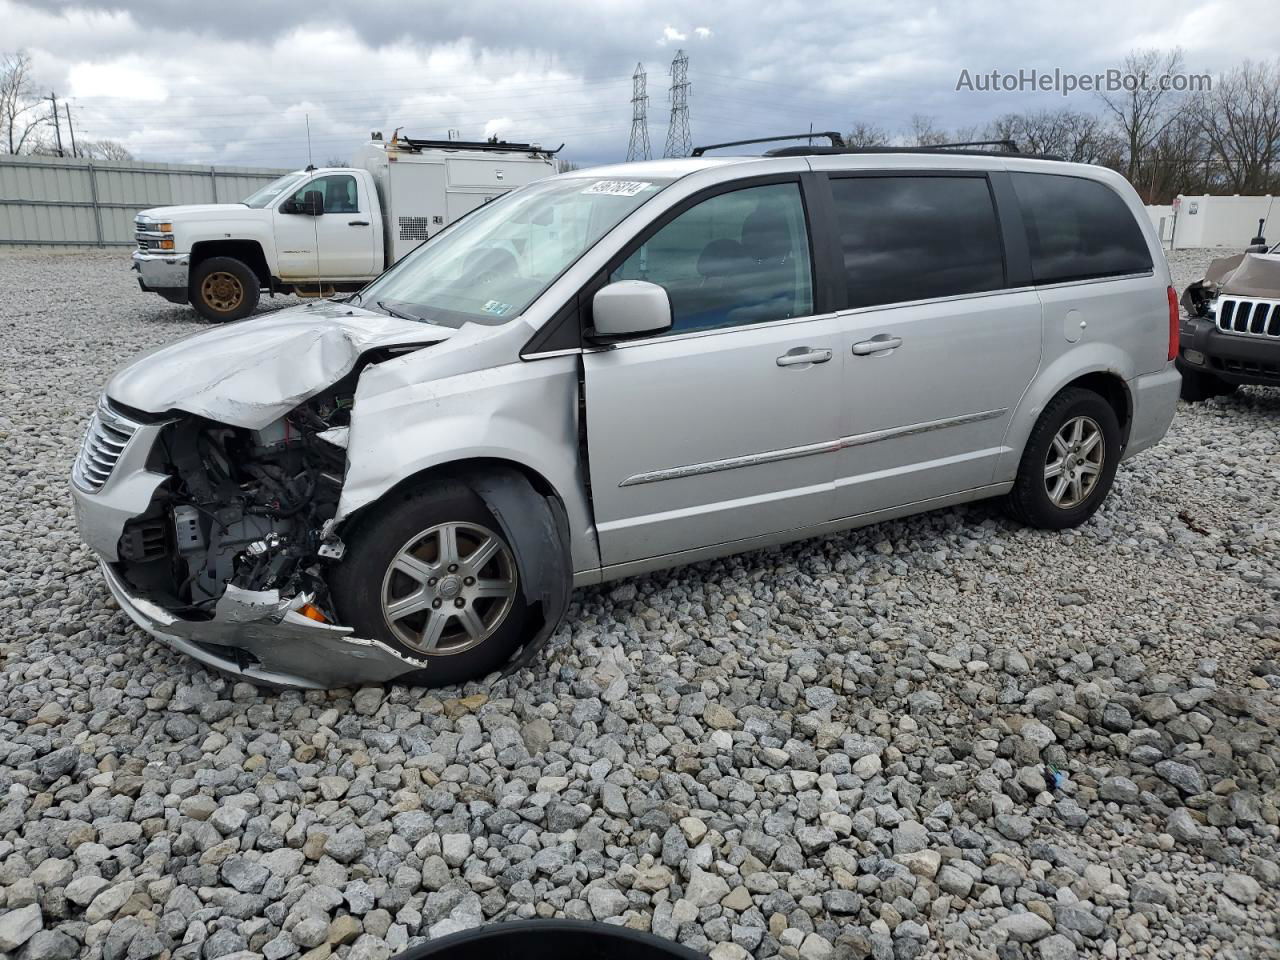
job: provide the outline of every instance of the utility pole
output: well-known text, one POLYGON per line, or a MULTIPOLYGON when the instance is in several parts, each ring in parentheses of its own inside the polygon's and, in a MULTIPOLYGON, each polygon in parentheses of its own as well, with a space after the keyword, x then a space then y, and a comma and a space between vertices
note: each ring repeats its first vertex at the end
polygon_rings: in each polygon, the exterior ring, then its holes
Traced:
POLYGON ((630 137, 627 154, 627 161, 651 159, 651 150, 647 125, 647 110, 648 98, 646 90, 646 73, 642 64, 638 62, 633 78, 633 95, 632 99, 633 113, 630 137))
POLYGON ((63 157, 64 153, 62 145, 60 129, 60 115, 58 109, 55 93, 51 92, 49 98, 52 104, 52 111, 55 124, 57 151, 58 157, 63 157))
POLYGON ((72 123, 71 108, 69 103, 64 103, 64 108, 66 115, 74 158, 79 156, 72 123))
POLYGON ((688 156, 692 148, 689 120, 688 95, 690 86, 687 75, 688 67, 688 58, 683 50, 678 50, 671 66, 671 86, 670 90, 671 112, 664 153, 664 157, 683 157, 688 156))

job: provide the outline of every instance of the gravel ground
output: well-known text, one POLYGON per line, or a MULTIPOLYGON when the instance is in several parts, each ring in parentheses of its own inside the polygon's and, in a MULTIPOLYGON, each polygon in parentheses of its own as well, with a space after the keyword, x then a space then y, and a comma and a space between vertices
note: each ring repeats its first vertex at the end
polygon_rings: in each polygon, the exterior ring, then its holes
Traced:
MULTIPOLYGON (((534 667, 509 680, 440 692, 404 687, 279 694, 225 681, 145 636, 114 606, 74 528, 65 479, 87 414, 112 367, 144 349, 201 328, 191 313, 138 292, 120 257, 10 255, 0 259, 0 386, 0 518, 0 958, 380 958, 421 938, 516 916, 593 918, 651 930, 724 960, 779 956, 817 960, 969 954, 990 957, 1264 956, 1280 954, 1279 764, 1280 760, 1280 392, 1254 389, 1181 410, 1166 442, 1123 467, 1107 507, 1083 529, 1058 535, 1020 529, 983 504, 577 593, 569 620, 534 667)), ((1174 263, 1179 288, 1199 273, 1206 257, 1192 251, 1174 263)))

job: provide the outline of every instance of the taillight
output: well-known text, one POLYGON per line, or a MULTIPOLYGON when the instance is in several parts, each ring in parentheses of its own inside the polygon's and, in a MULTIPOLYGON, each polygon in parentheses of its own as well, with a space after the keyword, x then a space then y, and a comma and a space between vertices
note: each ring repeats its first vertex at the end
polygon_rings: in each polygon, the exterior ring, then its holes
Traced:
POLYGON ((1177 295, 1173 286, 1168 286, 1167 291, 1169 314, 1168 353, 1167 360, 1172 361, 1178 356, 1179 350, 1180 309, 1177 295))

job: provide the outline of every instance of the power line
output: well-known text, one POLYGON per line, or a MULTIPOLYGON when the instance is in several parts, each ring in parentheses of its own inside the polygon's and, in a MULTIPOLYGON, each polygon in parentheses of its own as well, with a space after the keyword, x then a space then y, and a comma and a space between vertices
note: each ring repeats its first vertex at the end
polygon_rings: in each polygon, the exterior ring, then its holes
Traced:
POLYGON ((647 123, 647 112, 648 98, 646 90, 647 77, 642 63, 637 63, 636 69, 633 75, 633 92, 632 101, 633 111, 631 131, 627 154, 627 161, 652 159, 647 123))
POLYGON ((677 51, 671 66, 671 86, 670 90, 671 112, 664 153, 664 157, 687 157, 693 148, 689 122, 688 96, 690 85, 688 79, 688 57, 682 49, 677 51))

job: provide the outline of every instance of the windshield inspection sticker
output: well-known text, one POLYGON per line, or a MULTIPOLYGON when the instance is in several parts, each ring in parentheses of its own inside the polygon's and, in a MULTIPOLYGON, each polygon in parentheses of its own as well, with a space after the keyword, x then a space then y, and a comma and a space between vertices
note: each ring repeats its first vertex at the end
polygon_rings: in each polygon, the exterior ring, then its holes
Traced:
POLYGON ((482 309, 487 313, 500 316, 506 313, 512 306, 509 304, 494 300, 489 300, 483 305, 482 309))
POLYGON ((602 180, 593 183, 582 191, 583 194, 600 194, 625 197, 632 197, 653 185, 648 182, 636 181, 602 180))

